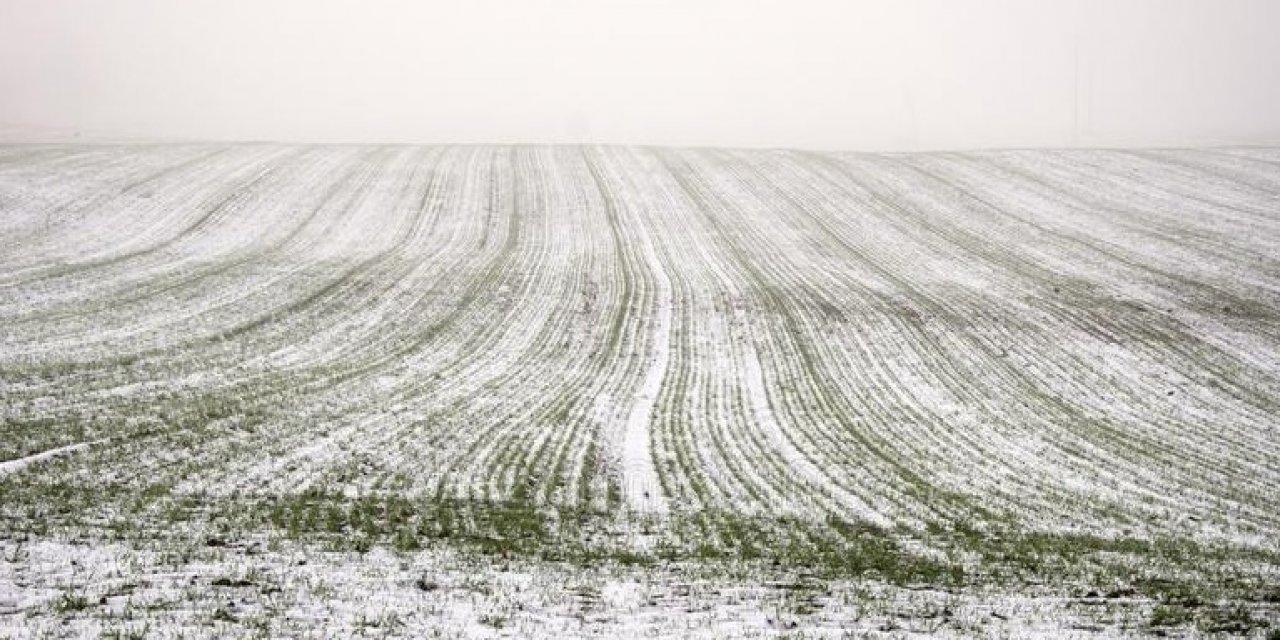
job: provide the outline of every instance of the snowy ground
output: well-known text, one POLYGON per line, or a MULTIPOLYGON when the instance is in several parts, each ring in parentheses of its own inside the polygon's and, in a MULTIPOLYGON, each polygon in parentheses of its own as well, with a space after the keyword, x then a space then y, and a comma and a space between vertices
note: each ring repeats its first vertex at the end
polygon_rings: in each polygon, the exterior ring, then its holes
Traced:
POLYGON ((1260 149, 863 154, 593 147, 397 147, 237 145, 84 146, 0 146, 0 637, 128 636, 701 637, 1268 635, 1280 628, 1280 150, 1260 149))
MULTIPOLYGON (((223 637, 240 634, 267 637, 687 637, 698 638, 803 636, 820 638, 929 636, 938 637, 1124 637, 1148 630, 1155 603, 1120 590, 1107 594, 1056 595, 1036 590, 1015 594, 972 589, 903 588, 871 580, 819 580, 801 571, 767 576, 750 570, 709 572, 700 567, 675 565, 657 570, 629 570, 605 567, 578 569, 515 560, 486 563, 445 551, 401 555, 377 549, 363 554, 321 553, 289 548, 259 549, 250 544, 203 549, 181 558, 118 546, 38 542, 26 545, 5 544, 7 560, 0 581, 5 588, 6 627, 34 636, 133 634, 168 637, 223 637)), ((1224 626, 1240 613, 1215 611, 1213 622, 1224 626)), ((1257 616, 1266 609, 1255 605, 1248 610, 1257 616)))

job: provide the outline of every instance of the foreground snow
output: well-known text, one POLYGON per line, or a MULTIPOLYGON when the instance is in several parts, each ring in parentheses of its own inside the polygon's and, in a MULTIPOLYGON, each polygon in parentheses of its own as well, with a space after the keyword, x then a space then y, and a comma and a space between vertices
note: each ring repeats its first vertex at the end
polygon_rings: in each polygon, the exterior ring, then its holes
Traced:
POLYGON ((27 544, 4 543, 0 582, 0 624, 19 635, 52 636, 144 633, 147 637, 211 638, 253 633, 269 637, 503 637, 526 638, 608 637, 759 638, 800 635, 813 638, 870 637, 1124 637, 1151 630, 1147 623, 1157 602, 1122 594, 1063 595, 1036 591, 1014 594, 985 591, 895 587, 874 581, 820 581, 802 572, 711 574, 694 565, 639 571, 606 566, 587 570, 515 560, 488 563, 448 551, 398 555, 381 549, 358 555, 247 543, 196 550, 177 559, 161 550, 41 541, 27 544))

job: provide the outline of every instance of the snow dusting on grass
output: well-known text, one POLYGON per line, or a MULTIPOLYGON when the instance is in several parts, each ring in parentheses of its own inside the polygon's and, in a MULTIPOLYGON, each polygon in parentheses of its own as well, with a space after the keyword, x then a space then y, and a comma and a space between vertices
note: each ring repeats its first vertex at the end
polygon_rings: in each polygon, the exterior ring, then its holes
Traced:
POLYGON ((549 146, 296 146, 289 145, 0 146, 0 637, 1110 637, 1280 634, 1280 166, 1275 149, 1101 150, 896 154, 549 146))

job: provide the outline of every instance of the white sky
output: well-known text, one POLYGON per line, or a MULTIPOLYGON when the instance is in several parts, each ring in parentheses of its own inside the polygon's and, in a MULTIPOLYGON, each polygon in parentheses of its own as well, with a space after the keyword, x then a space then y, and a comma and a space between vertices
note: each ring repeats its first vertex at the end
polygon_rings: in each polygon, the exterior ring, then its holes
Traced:
POLYGON ((572 142, 873 149, 1280 143, 1280 0, 452 0, 0 0, 0 139, 190 139, 423 142, 572 142))

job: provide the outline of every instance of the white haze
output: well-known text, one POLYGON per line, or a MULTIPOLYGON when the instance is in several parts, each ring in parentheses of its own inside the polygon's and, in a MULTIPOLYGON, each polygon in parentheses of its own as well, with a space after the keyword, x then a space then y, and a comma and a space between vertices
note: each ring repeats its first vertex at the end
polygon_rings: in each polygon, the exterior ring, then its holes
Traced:
POLYGON ((0 0, 0 140, 254 140, 364 142, 569 142, 900 150, 1022 146, 1280 144, 1280 1, 1262 0, 462 0, 446 2, 386 0, 0 0))

